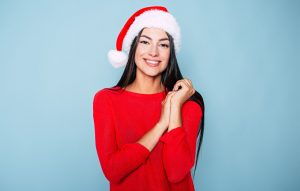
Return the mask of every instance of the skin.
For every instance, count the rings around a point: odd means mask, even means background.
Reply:
[[[145,28],[142,33],[136,51],[135,58],[135,62],[137,66],[136,74],[136,78],[134,82],[126,87],[127,90],[139,93],[150,94],[164,91],[164,86],[161,82],[161,74],[167,67],[170,55],[170,50],[168,37],[165,31],[157,28]],[[143,145],[151,152],[157,143],[158,143],[159,139],[165,131],[170,131],[176,128],[181,128],[182,124],[181,113],[182,104],[195,93],[191,80],[187,79],[181,79],[176,82],[172,91],[169,91],[162,103],[161,117],[154,127],[150,130],[139,140],[137,142]],[[180,85],[182,89],[179,89]]]

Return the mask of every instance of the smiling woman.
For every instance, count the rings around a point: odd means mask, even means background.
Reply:
[[[193,87],[191,80],[182,78],[175,54],[179,51],[180,39],[180,29],[175,19],[165,7],[153,6],[139,10],[131,16],[119,34],[117,41],[117,50],[111,50],[108,55],[111,64],[116,68],[126,65],[118,84],[110,88],[104,88],[95,93],[93,104],[93,112],[97,153],[104,174],[110,183],[110,191],[173,191],[177,190],[194,191],[194,186],[190,171],[192,167],[197,165],[199,150],[202,142],[204,127],[204,103],[202,97]],[[122,52],[123,45],[126,53]],[[197,137],[199,138],[197,148]]]
[[[145,28],[143,30],[136,49],[135,56],[135,61],[137,68],[137,73],[141,72],[149,76],[156,76],[161,73],[165,70],[168,64],[170,52],[169,44],[169,40],[167,34],[162,29],[152,28]],[[139,75],[141,74],[136,74]]]

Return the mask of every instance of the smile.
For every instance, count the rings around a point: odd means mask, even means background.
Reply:
[[[152,67],[154,67],[158,66],[160,61],[151,60],[145,59],[144,59],[147,64]]]

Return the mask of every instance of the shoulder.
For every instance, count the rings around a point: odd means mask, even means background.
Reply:
[[[120,97],[122,94],[123,90],[121,87],[117,86],[112,86],[114,87],[109,87],[98,90],[94,95],[93,102],[94,105],[110,105],[110,106],[119,104],[122,99],[122,97]]]
[[[195,101],[191,100],[188,100],[183,104],[182,109],[183,114],[190,115],[192,115],[200,117],[204,114],[203,113],[201,106]]]
[[[188,100],[183,104],[183,108],[187,108],[191,109],[198,110],[200,111],[201,109],[201,107],[196,101],[192,100]]]
[[[108,92],[107,88],[105,88],[98,90],[94,95],[94,99],[99,98],[101,98],[106,97],[109,92]]]
[[[107,104],[109,101],[110,96],[111,98],[110,94],[111,96],[111,91],[110,89],[112,88],[105,88],[101,89],[97,91],[94,93],[93,102],[94,105],[98,105]]]
[[[122,89],[121,88],[117,86],[113,86],[115,87],[109,87],[98,90],[94,95],[94,100],[97,99],[106,99],[117,94],[119,94],[120,91],[118,91]]]

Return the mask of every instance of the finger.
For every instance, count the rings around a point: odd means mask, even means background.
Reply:
[[[173,91],[169,91],[166,96],[162,102],[163,105],[169,98],[172,92]]]
[[[184,79],[186,83],[187,82],[188,85],[189,83],[189,87],[193,88],[191,87],[193,87],[192,82],[190,79],[186,78]]]
[[[174,95],[175,91],[170,91],[169,93],[168,91],[167,99],[168,99],[173,96],[171,95]]]
[[[172,97],[176,92],[172,91],[168,96],[167,95],[166,102],[170,102]]]
[[[192,95],[197,91],[193,88],[192,91]]]
[[[172,92],[173,91],[169,91],[166,96],[164,100],[163,99],[162,104],[164,104],[169,98]]]
[[[184,79],[183,81],[186,85],[187,88],[190,88],[191,85],[189,84],[188,80]]]
[[[177,88],[179,82],[178,81],[174,84],[173,91],[177,91],[178,86]]]
[[[186,78],[185,80],[189,85],[189,87],[188,87],[191,93],[192,96],[195,92],[195,90],[192,85],[192,81]]]
[[[189,80],[191,86],[193,89],[193,85],[191,80]]]
[[[166,96],[165,99],[166,101],[170,95],[172,92],[173,91],[169,91]]]
[[[191,80],[190,80],[186,78],[185,81],[190,85],[188,86],[192,86]]]
[[[181,89],[188,89],[190,86],[187,82],[186,80],[182,80],[182,82],[180,83],[182,83],[181,87],[183,88]]]
[[[179,82],[178,80],[174,86],[173,91],[178,91],[180,86],[182,87],[180,88],[184,88],[187,87],[186,82],[182,81],[184,80],[179,80]]]
[[[181,80],[179,80],[174,84],[173,91],[177,91],[180,85]]]

